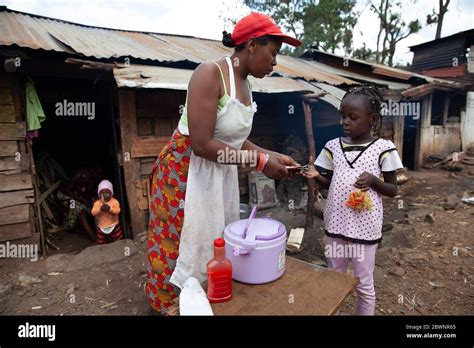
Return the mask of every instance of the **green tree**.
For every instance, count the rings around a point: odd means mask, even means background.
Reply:
[[[371,62],[375,62],[376,60],[375,61],[376,52],[369,48],[367,48],[365,42],[364,42],[362,47],[358,48],[353,51],[351,55],[353,58],[360,59]]]
[[[341,48],[348,54],[351,52],[352,42],[352,31],[357,22],[357,14],[354,10],[356,0],[319,0],[318,2],[305,0],[270,0],[266,1],[256,0],[245,0],[245,4],[254,10],[268,14],[282,27],[288,32],[304,42],[302,46],[292,51],[292,55],[298,56],[306,50],[311,47],[334,53],[336,49]]]
[[[388,0],[378,0],[378,3],[372,3],[370,8],[379,17],[379,31],[377,37],[377,47],[375,57],[377,63],[392,65],[397,43],[404,39],[410,35],[417,32],[421,29],[421,25],[419,19],[407,23],[401,19],[401,13],[394,10],[394,7],[399,8],[402,6],[401,2],[394,3]]]

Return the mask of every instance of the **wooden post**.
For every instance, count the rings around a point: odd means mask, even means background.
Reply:
[[[315,139],[314,141],[312,118],[312,109],[311,104],[318,101],[316,99],[326,94],[327,93],[322,92],[315,94],[308,94],[303,96],[302,100],[305,122],[305,127],[308,146],[309,152],[308,164],[313,164],[316,158]],[[308,179],[308,198],[306,220],[306,228],[313,228],[315,197],[317,193],[317,187],[315,179]]]
[[[40,236],[40,245],[43,257],[46,257],[47,255],[45,240],[46,237],[43,228],[41,208],[41,200],[40,202],[41,195],[39,189],[39,184],[33,154],[32,140],[28,138],[27,142],[27,146],[30,159],[31,173],[33,180],[33,184],[35,195],[35,201],[36,215],[37,213],[36,219],[38,224],[38,228]]]
[[[125,185],[130,214],[132,230],[132,236],[135,237],[146,228],[145,214],[139,209],[138,202],[138,197],[142,196],[142,192],[141,188],[138,190],[135,185],[135,181],[140,181],[140,169],[138,161],[132,154],[133,141],[137,138],[135,91],[131,90],[119,90],[118,94],[119,100],[120,127],[123,164]]]

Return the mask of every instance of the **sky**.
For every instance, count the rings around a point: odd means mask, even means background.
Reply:
[[[121,29],[187,35],[220,40],[224,29],[231,31],[233,27],[225,26],[225,17],[239,18],[249,13],[249,9],[244,6],[241,0],[86,0],[0,0],[0,4],[12,9],[89,25]],[[451,0],[443,25],[442,37],[451,35],[458,32],[474,28],[474,0]],[[354,48],[361,47],[364,42],[368,48],[375,49],[378,29],[378,22],[376,16],[368,7],[369,0],[359,0],[356,9],[361,14],[358,23],[354,30]],[[419,32],[401,41],[397,46],[395,57],[395,62],[404,65],[413,59],[408,47],[435,39],[436,25],[423,27]],[[407,23],[418,18],[424,23],[427,15],[438,6],[438,0],[400,0],[402,4],[401,9],[402,17]]]

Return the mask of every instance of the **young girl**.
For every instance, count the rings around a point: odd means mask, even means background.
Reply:
[[[94,204],[91,212],[94,217],[98,217],[97,239],[96,244],[101,244],[110,243],[123,238],[119,222],[120,205],[116,199],[112,197],[113,193],[113,187],[110,181],[104,180],[99,183],[98,190],[99,199]]]
[[[374,137],[371,132],[381,122],[380,107],[383,100],[379,91],[375,88],[363,86],[354,88],[345,94],[341,102],[341,124],[346,136],[328,141],[314,164],[327,170],[327,176],[321,176],[312,164],[308,171],[301,173],[308,178],[315,178],[322,188],[329,188],[324,218],[326,241],[326,254],[329,268],[345,273],[351,260],[355,276],[359,278],[357,289],[358,300],[356,314],[361,315],[373,315],[375,307],[375,294],[373,276],[376,248],[382,237],[382,228],[383,218],[382,195],[393,197],[397,195],[397,185],[395,169],[404,168],[395,147],[391,141]],[[356,210],[346,204],[351,192],[356,191],[360,189],[370,196],[371,208]],[[359,255],[351,255],[349,251],[355,252]],[[341,257],[340,249],[345,251]],[[383,173],[383,180],[379,179]]]

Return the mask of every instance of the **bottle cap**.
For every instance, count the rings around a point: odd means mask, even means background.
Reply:
[[[225,240],[222,238],[218,238],[214,240],[214,246],[217,247],[224,247],[225,245]]]

